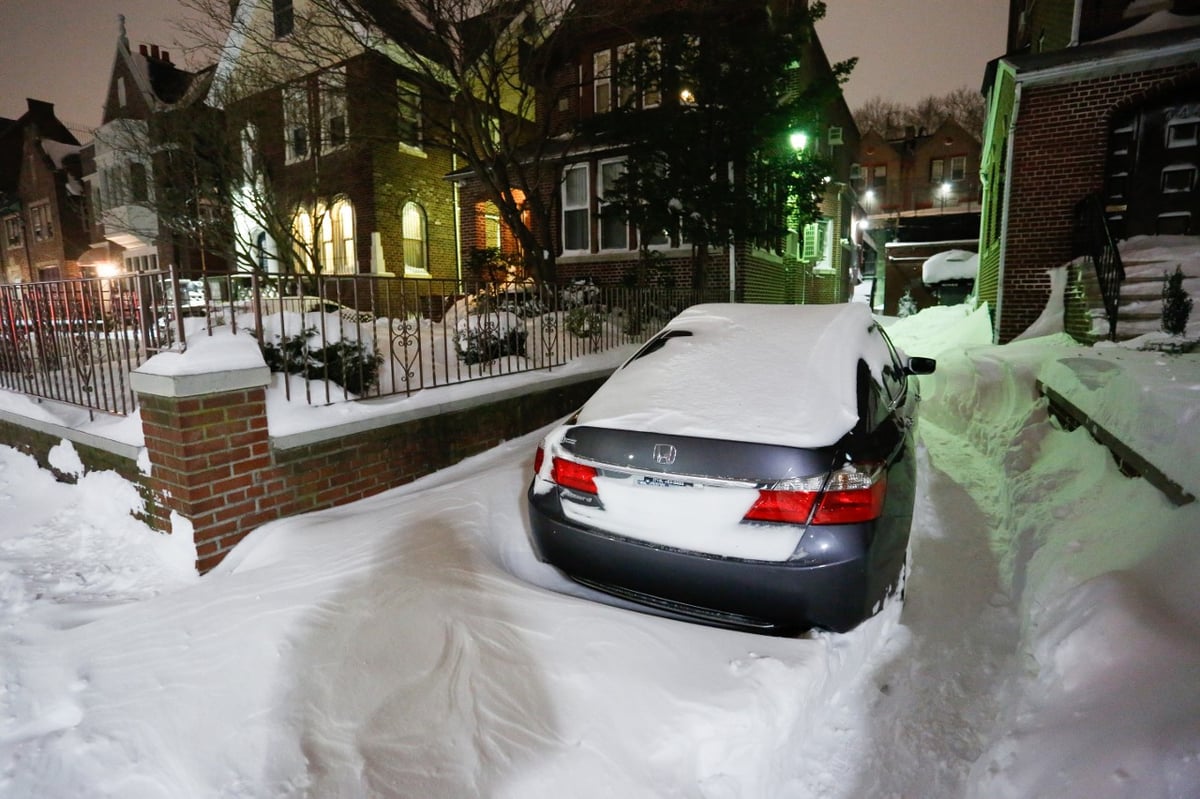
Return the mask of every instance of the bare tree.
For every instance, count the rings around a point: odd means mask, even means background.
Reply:
[[[905,105],[877,96],[870,99],[853,112],[855,122],[862,133],[873,131],[888,139],[897,139],[905,136],[910,128],[914,131],[932,131],[948,119],[953,119],[967,131],[977,136],[982,135],[986,112],[986,102],[981,93],[964,86],[943,95],[929,95],[912,105]]]

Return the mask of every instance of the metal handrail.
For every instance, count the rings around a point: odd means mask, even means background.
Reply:
[[[1116,341],[1121,285],[1126,277],[1120,253],[1108,227],[1100,194],[1092,193],[1083,198],[1075,208],[1075,229],[1074,256],[1087,256],[1093,264],[1101,294],[1109,327],[1109,339]]]

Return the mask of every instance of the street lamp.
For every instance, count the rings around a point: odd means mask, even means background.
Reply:
[[[808,136],[806,132],[802,131],[794,131],[789,136],[789,143],[793,150],[799,152],[803,152],[808,147]]]
[[[943,182],[939,188],[939,192],[941,203],[941,211],[944,215],[945,202],[947,197],[951,191],[951,184],[948,182]]]

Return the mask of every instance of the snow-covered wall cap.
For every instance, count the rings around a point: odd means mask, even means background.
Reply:
[[[155,355],[130,375],[131,386],[138,393],[167,397],[180,397],[219,393],[266,386],[270,383],[270,373],[255,339],[248,334],[234,335],[226,328],[217,328],[212,335],[202,334],[189,338],[186,352],[166,352]]]

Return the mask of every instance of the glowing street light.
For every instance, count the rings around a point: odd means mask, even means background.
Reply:
[[[798,152],[802,152],[808,147],[808,136],[806,132],[802,131],[793,131],[789,137],[789,142],[792,149]]]
[[[948,182],[943,182],[939,188],[939,192],[941,203],[941,211],[944,213],[946,199],[949,195],[951,191],[951,184]]]

